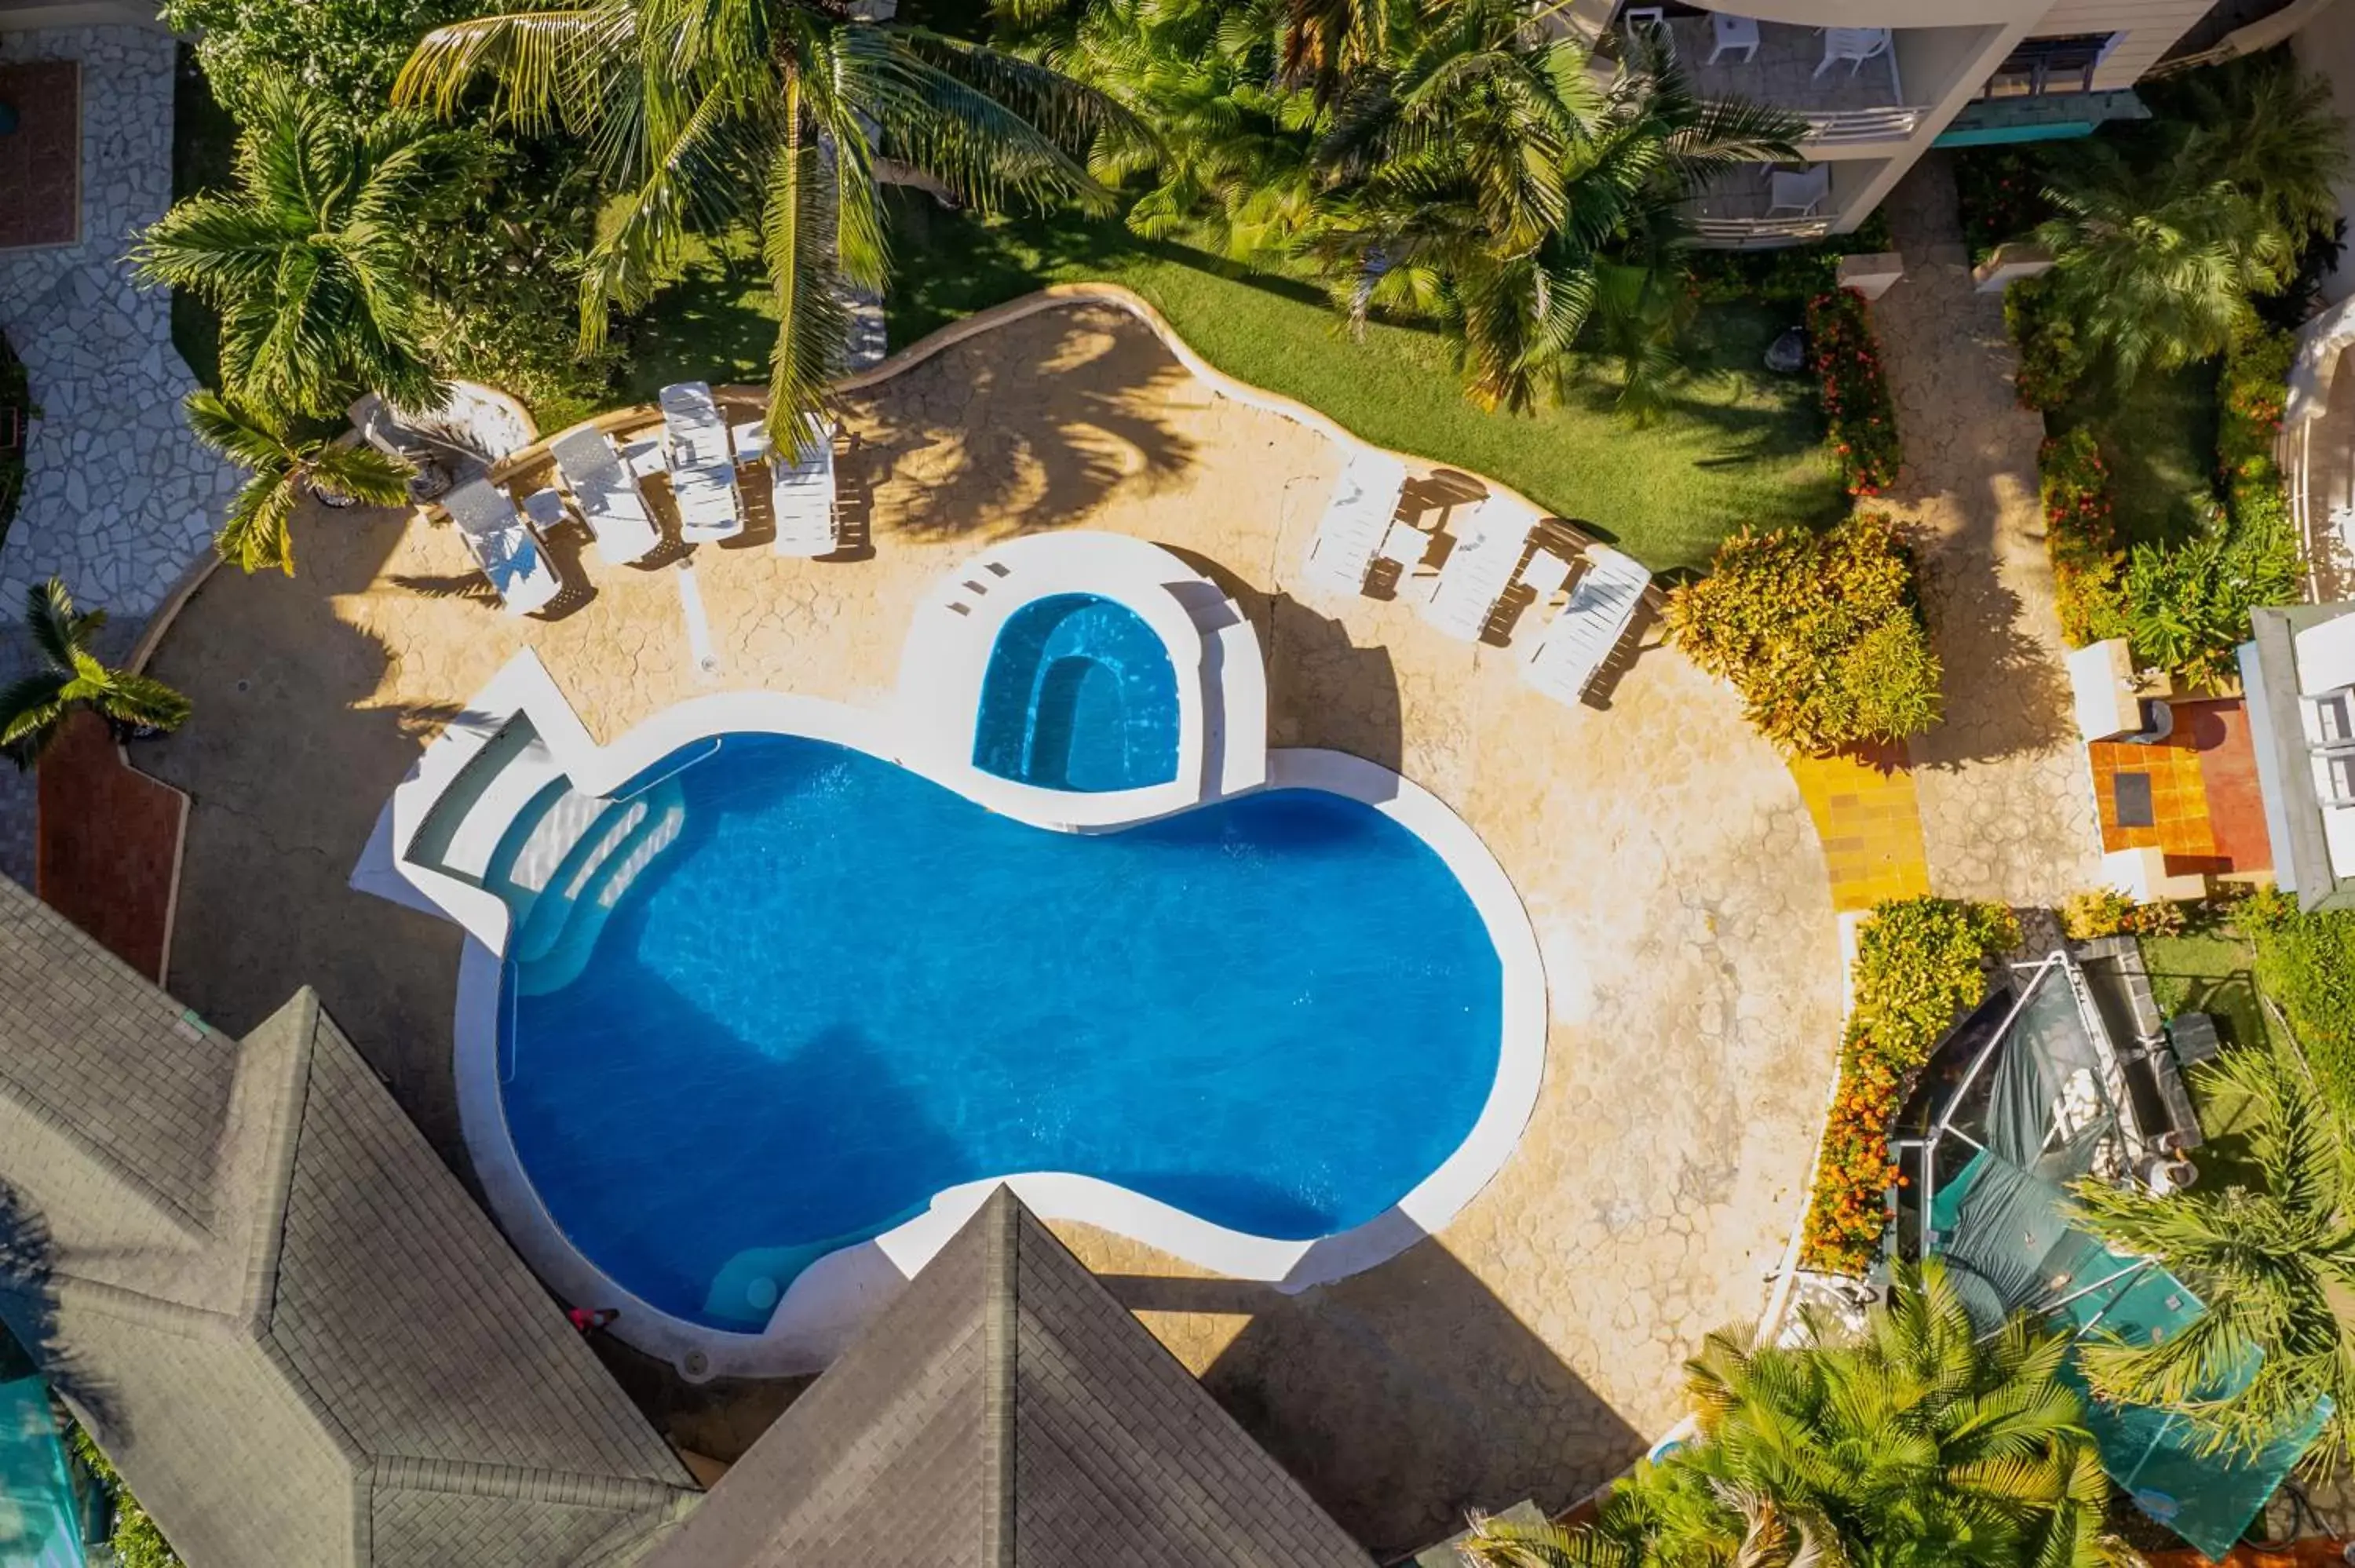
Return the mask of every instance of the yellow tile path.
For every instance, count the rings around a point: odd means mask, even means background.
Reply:
[[[1791,758],[1789,765],[1823,844],[1835,910],[1841,912],[1866,910],[1881,901],[1928,894],[1930,883],[1914,782],[1901,747],[1851,749],[1823,758]]]

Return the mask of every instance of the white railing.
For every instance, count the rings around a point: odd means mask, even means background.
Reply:
[[[1894,105],[1870,109],[1821,111],[1796,110],[1809,127],[1803,140],[1816,143],[1902,140],[1912,135],[1922,122],[1927,111],[1924,108]]]
[[[1833,220],[1828,215],[1783,217],[1735,218],[1700,217],[1692,220],[1693,232],[1704,242],[1724,245],[1736,245],[1778,240],[1805,240],[1823,238],[1830,232]]]

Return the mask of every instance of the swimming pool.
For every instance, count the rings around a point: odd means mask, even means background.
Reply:
[[[1097,594],[1063,592],[1033,600],[1015,611],[1000,628],[986,666],[975,733],[973,765],[1000,778],[1051,789],[1087,792],[1131,789],[1168,782],[1178,775],[1179,702],[1176,672],[1159,635],[1132,609]]]
[[[1373,806],[1314,789],[1267,790],[1109,835],[1057,834],[1016,822],[865,752],[797,736],[732,735],[662,786],[677,793],[671,833],[601,913],[591,958],[544,989],[533,959],[506,962],[502,1105],[517,1160],[553,1222],[589,1262],[656,1308],[708,1327],[754,1331],[802,1267],[907,1221],[945,1188],[994,1176],[1053,1170],[1093,1176],[1243,1234],[1299,1240],[1338,1234],[1383,1213],[1464,1144],[1498,1077],[1504,981],[1487,925],[1440,855]]]

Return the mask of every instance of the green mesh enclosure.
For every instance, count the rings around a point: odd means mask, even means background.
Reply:
[[[37,1377],[24,1377],[0,1383],[0,1561],[15,1568],[82,1568],[84,1562],[77,1502],[47,1387]]]
[[[1896,1244],[1907,1255],[1943,1255],[1975,1318],[1991,1330],[2016,1310],[2042,1313],[2073,1335],[2147,1343],[2173,1334],[2200,1315],[2201,1302],[2162,1266],[2114,1253],[2070,1223],[2065,1185],[2094,1170],[2099,1152],[2120,1132],[2114,1069],[2081,976],[2058,955],[1966,1021],[1931,1065],[1901,1128],[1901,1156],[1913,1189],[1894,1194]],[[2147,1408],[2103,1404],[2087,1395],[2088,1419],[2108,1472],[2145,1511],[2213,1559],[2235,1543],[2328,1419],[2328,1402],[2261,1453],[2208,1453],[2181,1418]],[[2085,1393],[2073,1361],[2065,1374]]]

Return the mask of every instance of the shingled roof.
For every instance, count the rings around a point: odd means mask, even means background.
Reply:
[[[0,878],[0,1317],[72,1404],[191,1568],[546,1568],[628,1562],[694,1501],[693,1482],[305,990],[240,1043],[216,1033],[13,884]]]
[[[1369,1568],[1367,1555],[1008,1191],[1002,1187],[864,1334],[774,1425],[648,1561],[647,1568]]]

